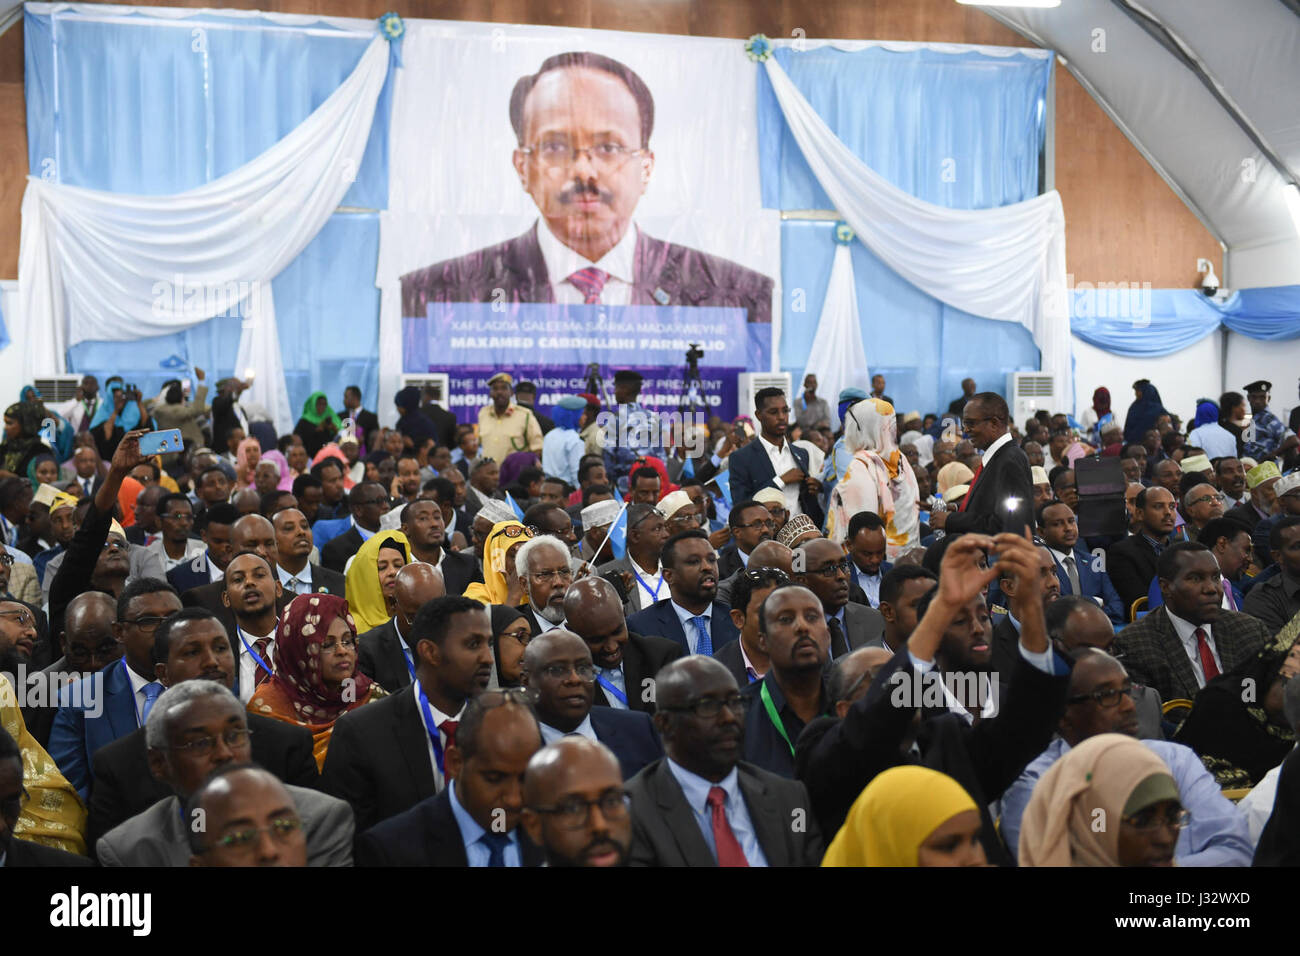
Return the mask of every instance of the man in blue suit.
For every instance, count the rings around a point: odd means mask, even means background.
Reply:
[[[1125,608],[1114,586],[1104,571],[1094,570],[1092,554],[1079,545],[1077,518],[1073,510],[1063,502],[1051,501],[1043,504],[1038,511],[1039,532],[1053,560],[1062,595],[1074,595],[1095,599],[1115,625],[1125,624]]]
[[[668,584],[670,596],[627,618],[628,630],[641,634],[661,636],[676,641],[686,649],[686,653],[709,656],[740,635],[730,616],[730,608],[715,600],[718,581],[718,559],[706,533],[701,530],[690,530],[670,537],[664,545],[660,558],[663,568],[663,580]]]
[[[820,480],[810,474],[808,452],[794,446],[787,440],[790,411],[784,392],[777,388],[763,388],[755,396],[755,415],[761,426],[758,439],[731,453],[729,461],[731,499],[737,501],[751,498],[764,487],[779,487],[786,494],[786,507],[790,517],[803,512],[819,526],[823,523],[824,514],[818,500],[821,485]]]
[[[232,527],[240,516],[234,505],[223,502],[208,508],[198,520],[200,535],[208,549],[191,560],[178,565],[167,572],[167,581],[180,593],[220,580],[234,552],[232,544]]]
[[[545,744],[576,734],[602,743],[616,755],[625,781],[664,755],[662,745],[649,715],[642,712],[593,706],[596,671],[587,642],[573,632],[558,627],[532,639],[526,648],[523,663],[523,684],[534,701]]]
[[[151,707],[164,688],[157,680],[152,653],[155,628],[166,618],[182,608],[178,593],[161,579],[143,578],[129,582],[118,599],[114,636],[124,649],[124,657],[94,674],[62,689],[50,734],[48,751],[65,777],[86,801],[91,779],[91,758],[98,749],[142,727]]]

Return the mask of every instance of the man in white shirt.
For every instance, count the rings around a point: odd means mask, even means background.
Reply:
[[[271,677],[277,626],[277,602],[283,591],[272,563],[258,553],[244,552],[232,559],[224,575],[223,604],[233,611],[237,623],[238,663],[237,692],[243,702],[247,704],[257,685]]]
[[[165,573],[189,561],[206,550],[203,540],[189,536],[194,524],[193,506],[185,494],[172,493],[164,496],[156,506],[162,530],[161,535],[145,549],[156,554],[161,562]]]
[[[534,636],[565,626],[564,595],[572,579],[568,550],[559,539],[544,534],[525,543],[516,554],[515,565],[529,603],[522,613],[530,619]]]

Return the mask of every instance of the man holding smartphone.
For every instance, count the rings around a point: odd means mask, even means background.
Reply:
[[[948,515],[944,531],[949,534],[972,532],[991,535],[1005,531],[1020,534],[1026,526],[1033,528],[1033,487],[1030,469],[1026,456],[1014,442],[1008,430],[1009,410],[1004,398],[992,392],[974,394],[965,404],[962,415],[963,432],[981,453],[981,460],[970,484],[970,489],[958,511]]]

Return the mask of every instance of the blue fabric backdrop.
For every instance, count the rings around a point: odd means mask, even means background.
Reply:
[[[851,53],[824,47],[800,53],[782,47],[775,54],[797,87],[847,146],[891,183],[928,202],[953,208],[991,208],[1038,196],[1051,58],[999,57],[973,51],[950,55],[923,49],[898,53],[878,46]],[[961,392],[960,380],[972,376],[981,387],[1003,392],[1006,372],[1039,368],[1039,352],[1026,328],[974,316],[943,305],[898,276],[858,241],[853,254],[861,327],[870,369],[887,377],[887,391],[901,410],[941,411]],[[810,352],[834,255],[833,222],[787,219],[782,228],[783,327],[779,353],[781,367],[799,379]],[[764,205],[785,210],[831,208],[786,125],[764,70],[759,69],[758,127]]]
[[[280,140],[324,101],[353,70],[372,37],[343,32],[318,21],[296,29],[263,17],[204,15],[163,20],[137,13],[113,17],[93,10],[84,16],[71,12],[25,15],[26,86],[30,169],[35,174],[68,184],[135,194],[168,194],[193,188],[231,172]],[[309,393],[322,386],[337,404],[344,384],[359,384],[371,408],[377,392],[378,290],[373,287],[379,235],[377,215],[337,213],[304,252],[273,283],[290,403],[296,415]],[[176,359],[206,369],[210,381],[234,371],[240,331],[238,318],[218,317],[184,332],[131,343],[82,342],[68,351],[69,372],[120,373],[149,393],[171,376]],[[384,88],[364,158],[343,205],[364,209],[386,209],[389,88]]]

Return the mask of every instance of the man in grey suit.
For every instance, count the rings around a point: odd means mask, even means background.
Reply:
[[[625,596],[623,603],[625,613],[630,615],[649,607],[667,595],[668,587],[663,582],[663,569],[659,558],[668,536],[664,518],[653,505],[633,504],[628,507],[626,525],[626,556],[600,565],[597,569],[598,574],[613,585]]]
[[[812,591],[822,602],[831,636],[831,660],[836,659],[859,647],[884,646],[884,619],[877,609],[849,601],[852,570],[850,559],[841,546],[825,538],[815,538],[804,542],[795,550],[792,566],[794,581]]]
[[[508,109],[517,140],[512,160],[521,185],[538,207],[541,219],[520,236],[402,276],[402,316],[426,316],[429,303],[496,301],[577,304],[741,307],[747,310],[750,323],[770,323],[773,280],[733,262],[649,236],[633,225],[633,213],[653,174],[655,157],[649,143],[654,123],[654,101],[644,81],[624,64],[593,52],[566,52],[545,59],[535,74],[520,78],[513,89]]]
[[[662,736],[667,756],[647,766],[626,785],[631,797],[633,824],[630,866],[817,866],[823,853],[823,838],[815,817],[805,813],[810,804],[806,788],[799,781],[785,779],[740,760],[743,748],[745,703],[730,672],[719,661],[695,655],[670,663],[660,672],[657,685],[659,708],[654,721]],[[791,826],[792,819],[805,818],[805,827]]]
[[[190,860],[190,821],[184,819],[183,806],[215,769],[231,763],[248,764],[251,757],[245,707],[231,691],[215,681],[193,680],[174,685],[159,697],[150,711],[145,728],[151,774],[172,786],[175,793],[109,831],[97,842],[97,856],[103,866],[187,866]],[[345,802],[306,788],[286,786],[301,818],[307,842],[308,866],[352,866],[353,812]]]

